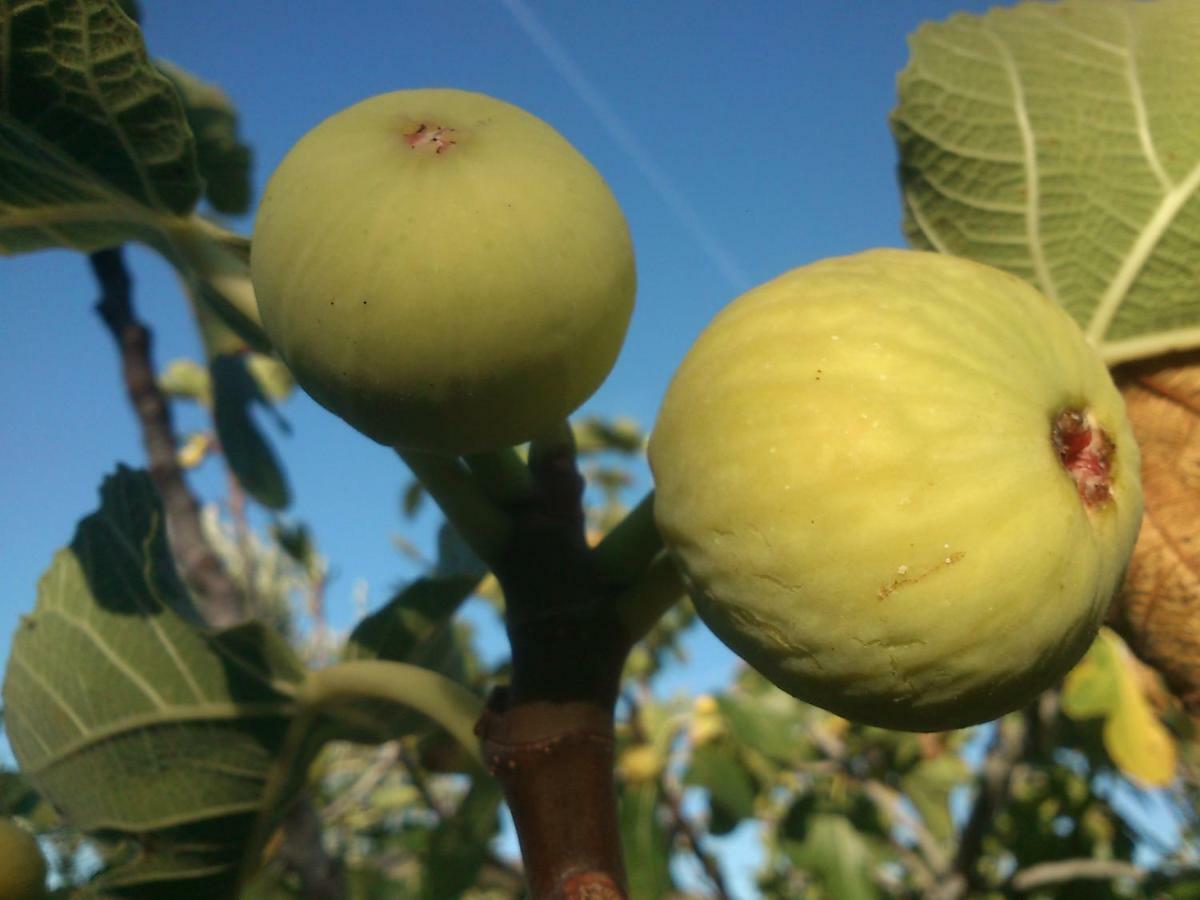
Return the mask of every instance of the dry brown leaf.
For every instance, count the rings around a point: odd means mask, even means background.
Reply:
[[[1200,354],[1192,352],[1124,366],[1114,373],[1124,395],[1143,456],[1142,476],[1145,495],[1145,516],[1123,592],[1109,612],[1110,621],[1140,658],[1155,667],[1192,716],[1200,716]]]

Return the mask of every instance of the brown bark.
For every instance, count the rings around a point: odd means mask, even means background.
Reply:
[[[1200,353],[1190,352],[1125,366],[1116,372],[1142,454],[1142,473],[1146,513],[1123,591],[1110,611],[1110,621],[1138,656],[1158,670],[1192,716],[1200,715]]]
[[[614,749],[612,715],[589,703],[534,703],[484,713],[478,727],[489,771],[502,783],[519,836],[531,897],[552,900],[618,900],[625,897],[625,876],[617,826],[617,798],[613,779]]]
[[[159,387],[152,362],[152,337],[148,328],[136,318],[132,304],[131,281],[119,247],[92,253],[90,262],[103,294],[95,306],[117,345],[126,392],[136,415],[147,458],[148,472],[163,503],[172,553],[184,579],[196,594],[200,613],[209,624],[220,628],[240,623],[245,617],[243,596],[203,533],[198,503],[186,483],[177,458],[177,445],[169,402]]]

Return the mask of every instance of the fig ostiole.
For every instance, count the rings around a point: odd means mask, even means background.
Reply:
[[[269,179],[254,228],[250,268],[264,328],[298,382],[314,399],[371,438],[388,446],[450,455],[483,452],[517,444],[553,431],[600,386],[615,362],[631,316],[636,280],[630,233],[618,203],[597,170],[548,124],[513,105],[482,95],[448,88],[397,91],[365,100],[323,121],[298,142]]]
[[[780,687],[800,698],[863,723],[908,730],[943,730],[986,721],[1013,710],[1056,681],[1080,658],[1094,637],[1131,554],[1142,512],[1138,451],[1120,396],[1100,358],[1067,313],[1024,281],[994,268],[944,255],[903,250],[875,250],[804,266],[750,291],[720,313],[691,348],[669,386],[650,442],[656,521],[705,622],[734,651]]]

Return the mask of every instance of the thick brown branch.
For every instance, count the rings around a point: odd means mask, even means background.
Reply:
[[[614,748],[611,714],[589,703],[529,703],[505,709],[503,694],[497,694],[498,708],[486,711],[478,726],[487,765],[503,786],[519,837],[531,896],[535,900],[624,900],[626,882],[617,824],[617,799],[613,780]]]
[[[94,252],[89,259],[102,292],[95,307],[117,344],[127,394],[137,417],[147,457],[148,470],[164,506],[172,552],[184,578],[196,594],[200,611],[208,623],[221,628],[235,624],[244,619],[244,602],[242,594],[202,532],[198,503],[187,485],[176,457],[177,443],[172,425],[170,405],[157,384],[152,361],[152,340],[150,330],[136,318],[131,297],[131,281],[119,247]]]
[[[512,651],[512,687],[495,693],[478,727],[488,767],[501,782],[516,824],[532,900],[617,900],[626,896],[626,879],[620,845],[614,775],[613,712],[628,642],[615,613],[615,590],[600,577],[584,536],[583,486],[569,441],[557,440],[551,445],[535,444],[530,453],[531,492],[506,506],[513,524],[512,534],[494,569],[507,598],[506,620]]]

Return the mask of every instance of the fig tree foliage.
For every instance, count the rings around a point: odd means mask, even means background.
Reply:
[[[661,530],[709,625],[750,663],[712,697],[663,699],[658,676],[679,656],[693,606],[679,601],[629,654],[615,732],[620,826],[632,897],[678,895],[681,856],[727,896],[710,842],[754,818],[764,843],[759,885],[767,896],[861,898],[920,895],[955,884],[1007,896],[1040,883],[1059,896],[1191,896],[1195,856],[1159,847],[1155,869],[1133,864],[1140,824],[1111,793],[1174,784],[1184,837],[1195,836],[1195,726],[1115,635],[1106,631],[1062,685],[989,727],[923,735],[873,727],[947,728],[1002,714],[1057,678],[1083,650],[1119,577],[1137,519],[1136,450],[1103,367],[1050,302],[993,269],[884,250],[802,268],[750,292],[722,314],[674,379],[652,444]],[[248,410],[285,401],[291,379],[246,350],[281,354],[314,396],[378,441],[453,455],[544,437],[605,379],[625,334],[636,278],[625,220],[599,174],[548,125],[500,101],[457,91],[407,91],[374,99],[330,121],[362,129],[360,142],[333,141],[286,163],[260,217],[251,285],[251,244],[203,214],[247,210],[249,156],[227,97],[185,71],[150,58],[127,1],[0,0],[0,251],[105,250],[130,241],[150,246],[178,269],[205,353],[204,363],[169,367],[159,387],[172,398],[198,402],[211,419],[202,454],[228,466],[232,497],[278,511],[291,499],[283,468]],[[146,475],[121,467],[48,569],[16,634],[4,676],[4,728],[22,771],[0,771],[0,811],[36,828],[58,884],[124,897],[295,897],[300,870],[278,826],[303,795],[324,823],[309,857],[329,847],[344,861],[346,896],[523,896],[522,872],[495,851],[502,793],[472,755],[470,727],[484,691],[510,677],[509,660],[482,657],[457,614],[472,596],[502,613],[508,598],[448,524],[432,560],[398,540],[424,571],[347,635],[291,629],[290,602],[319,615],[329,567],[307,527],[276,519],[263,533],[209,516],[210,542],[259,611],[261,622],[216,632],[198,620],[167,543],[168,513]],[[1108,363],[1200,345],[1195,71],[1200,9],[1188,0],[1062,0],[955,18],[917,30],[892,123],[900,156],[906,234],[911,243],[1008,269],[1063,306]],[[626,420],[574,422],[579,457],[589,481],[588,538],[626,523],[646,436]],[[398,697],[339,689],[336,674],[380,671]],[[457,478],[484,483],[503,463],[442,459]],[[652,571],[680,597],[675,563],[651,540]],[[1075,861],[1103,875],[1076,888],[1052,881]],[[19,897],[40,889],[0,849],[0,878],[17,876]],[[446,484],[416,485],[403,498],[410,513]]]

